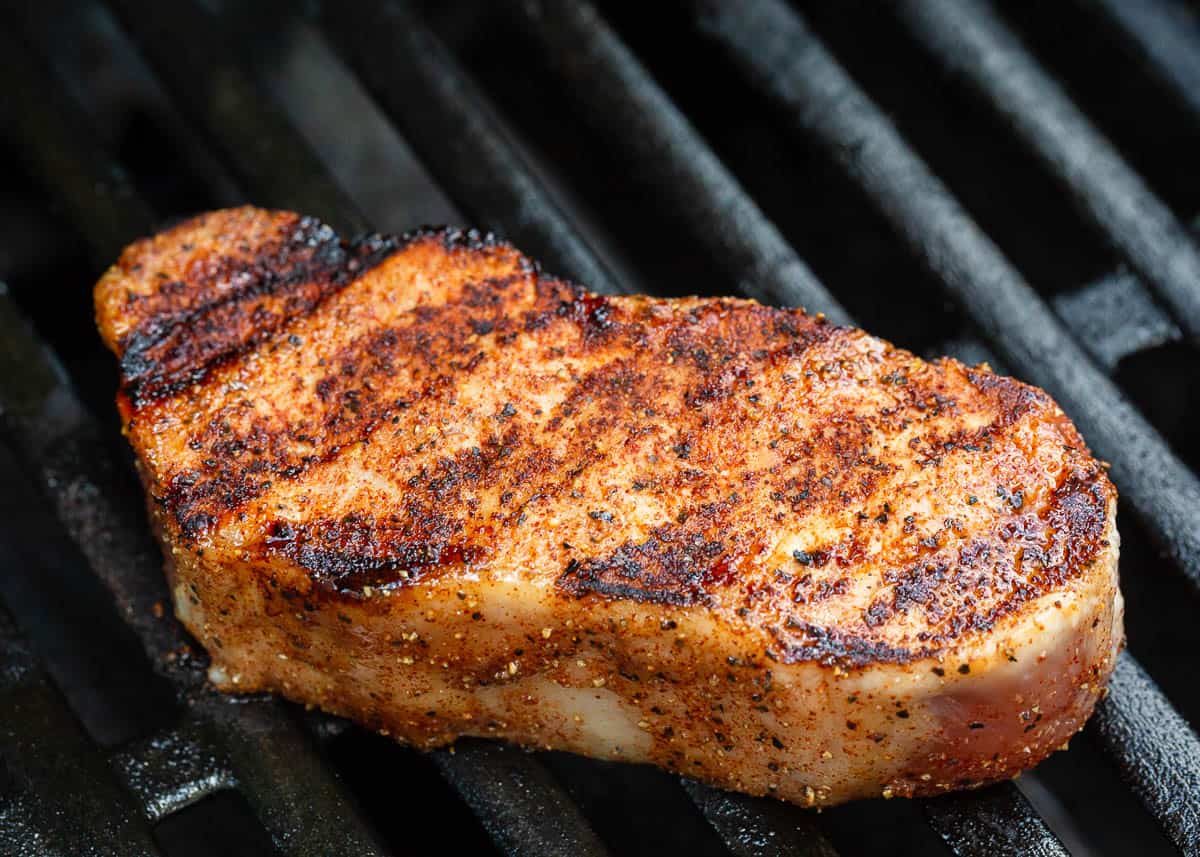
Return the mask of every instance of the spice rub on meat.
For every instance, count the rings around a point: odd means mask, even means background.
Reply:
[[[176,613],[212,655],[211,678],[222,690],[278,692],[427,748],[470,734],[662,766],[725,787],[816,806],[864,796],[929,794],[1011,777],[1063,745],[1091,713],[1123,640],[1114,488],[1060,408],[1040,389],[950,360],[927,362],[861,331],[745,300],[602,297],[547,274],[509,245],[472,232],[436,231],[344,241],[319,222],[290,213],[243,208],[208,213],[129,247],[95,287],[99,331],[122,365],[119,405],[166,558]]]

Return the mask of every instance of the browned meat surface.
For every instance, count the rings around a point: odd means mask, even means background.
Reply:
[[[549,276],[509,245],[454,231],[343,241],[317,222],[290,213],[244,208],[207,214],[129,248],[95,288],[99,328],[124,373],[119,403],[166,558],[177,614],[212,655],[211,679],[223,690],[270,690],[345,716],[422,748],[472,734],[664,766],[722,786],[814,805],[866,796],[927,794],[1013,776],[1061,746],[1083,724],[1103,688],[1122,637],[1113,487],[1065,415],[1043,391],[949,359],[928,363],[858,330],[744,300],[601,297]]]

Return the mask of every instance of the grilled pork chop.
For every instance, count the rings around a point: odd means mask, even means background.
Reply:
[[[929,794],[1013,776],[1062,746],[1089,716],[1123,642],[1114,488],[1065,415],[1043,391],[949,359],[928,363],[858,330],[744,300],[601,297],[548,275],[509,245],[470,232],[434,231],[345,242],[314,219],[244,207],[205,215],[129,247],[95,289],[99,330],[121,363],[120,411],[139,463],[179,617],[212,655],[211,680],[224,691],[276,691],[427,749],[468,734],[658,765],[725,787],[817,806],[865,796]]]

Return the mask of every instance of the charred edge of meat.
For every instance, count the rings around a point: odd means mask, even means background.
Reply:
[[[168,305],[146,318],[120,342],[123,393],[135,408],[146,405],[203,380],[211,370],[250,349],[292,319],[312,312],[320,303],[407,246],[423,240],[436,240],[448,251],[482,251],[508,246],[492,233],[446,227],[421,227],[400,237],[372,234],[342,240],[331,228],[311,216],[283,222],[279,238],[254,247],[242,247],[243,254],[203,259],[193,276],[159,285],[159,294],[197,293],[210,296],[195,307],[183,308]],[[536,272],[536,265],[522,256],[520,268],[528,273]]]
[[[429,574],[452,567],[479,562],[485,555],[485,549],[455,540],[462,526],[439,513],[410,510],[410,514],[380,521],[358,512],[338,520],[303,523],[276,522],[269,527],[269,534],[258,550],[263,557],[282,556],[310,572],[310,578],[318,589],[341,595],[361,595],[365,589],[412,585]]]
[[[255,248],[250,257],[227,256],[212,260],[196,278],[188,281],[183,288],[221,292],[207,302],[181,313],[166,312],[147,319],[121,343],[123,391],[136,408],[172,394],[202,380],[216,366],[226,362],[256,345],[291,319],[311,312],[325,299],[392,255],[399,246],[397,240],[373,234],[350,242],[339,239],[331,229],[307,217],[282,241]],[[211,288],[216,281],[236,284],[222,291]]]

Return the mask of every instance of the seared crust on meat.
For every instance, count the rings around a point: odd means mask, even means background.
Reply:
[[[466,732],[598,752],[548,714],[489,728],[469,716],[463,688],[536,680],[570,688],[608,687],[648,725],[669,717],[665,704],[647,705],[655,672],[677,698],[690,680],[697,694],[744,696],[746,726],[721,727],[722,715],[681,702],[707,750],[677,746],[677,725],[646,726],[624,753],[748,790],[813,804],[879,791],[921,793],[1013,775],[1061,743],[1090,713],[1121,638],[1112,485],[1060,408],[1040,389],[947,359],[929,363],[858,330],[745,300],[603,297],[546,274],[511,246],[475,233],[436,231],[344,241],[313,219],[243,207],[204,215],[129,248],[96,287],[97,317],[103,339],[122,361],[120,404],[177,586],[177,610],[214,656],[222,683],[278,689],[429,746]],[[873,698],[889,680],[920,674],[895,699],[915,694],[932,750],[916,759],[842,719],[835,730],[861,773],[817,786],[803,758],[788,759],[789,729],[766,697],[784,675],[814,695],[846,677]],[[457,696],[412,725],[403,695],[413,689],[387,671],[364,678],[397,685],[387,704],[331,678],[335,654],[312,655],[312,637],[349,633],[320,617],[346,617],[355,645],[412,663],[428,656],[405,631],[430,602],[440,630],[467,629],[435,655]],[[984,672],[1022,697],[1030,680],[1058,700],[1020,722],[1011,739],[983,740],[972,725],[1029,712],[1026,701],[988,700],[959,733],[943,722],[947,699],[976,699]],[[598,645],[617,672],[640,663],[636,680],[570,676],[563,662]],[[523,611],[493,604],[498,589],[539,606],[527,616],[567,618],[573,631],[513,619]],[[1061,675],[1050,679],[1023,660],[1048,640],[1067,649],[1040,653]],[[504,610],[512,628],[471,641],[482,620]],[[891,731],[912,731],[908,707],[885,712]],[[217,614],[217,603],[251,592],[253,604]],[[265,638],[287,650],[262,656]]]

